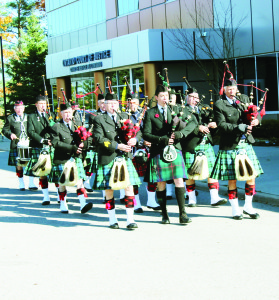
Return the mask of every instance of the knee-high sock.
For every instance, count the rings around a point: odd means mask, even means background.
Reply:
[[[112,225],[116,223],[118,223],[116,216],[115,209],[115,201],[113,197],[112,199],[106,200],[105,201],[106,207],[109,217],[109,221],[110,225]]]
[[[215,204],[216,203],[221,199],[222,199],[219,195],[219,182],[216,182],[212,183],[208,183],[209,190],[210,192],[211,200],[211,204]]]
[[[241,214],[240,208],[239,207],[238,200],[237,189],[233,190],[228,190],[229,201],[231,205],[232,209],[232,215],[235,216],[240,216]]]
[[[186,185],[186,189],[188,193],[189,199],[188,204],[196,204],[197,201],[195,193],[195,184],[191,185]]]
[[[134,209],[140,208],[142,207],[141,204],[138,191],[138,186],[135,185],[133,186],[135,198],[134,199]]]
[[[68,208],[66,200],[67,191],[66,190],[62,192],[60,192],[58,191],[60,203],[60,209],[63,213],[64,212],[68,211]]]
[[[179,209],[179,212],[180,216],[187,216],[185,209],[185,200],[184,196],[185,192],[185,188],[183,187],[175,187],[175,194],[176,196]]]
[[[86,192],[85,188],[79,188],[81,189],[77,189],[77,194],[80,204],[80,209],[82,209],[86,204],[86,199],[84,199],[88,197],[88,196]]]
[[[158,203],[159,203],[161,207],[162,213],[166,213],[167,211],[166,202],[167,204],[166,195],[166,190],[160,191],[157,190],[156,192]]]
[[[125,203],[127,219],[127,225],[132,224],[130,223],[135,223],[133,216],[134,212],[134,196],[125,196]]]
[[[254,194],[256,194],[255,189],[255,185],[248,185],[246,182],[245,189],[245,203],[243,209],[245,211],[250,214],[255,214],[256,212],[252,205],[253,197]]]

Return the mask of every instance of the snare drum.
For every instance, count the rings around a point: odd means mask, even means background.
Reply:
[[[31,156],[31,149],[33,148],[29,147],[17,146],[17,149],[18,155],[17,159],[21,161],[26,161],[28,162],[30,160]]]

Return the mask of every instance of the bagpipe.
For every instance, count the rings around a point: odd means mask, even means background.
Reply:
[[[268,88],[265,88],[265,91],[262,90],[254,86],[254,82],[251,80],[250,85],[238,84],[236,86],[245,86],[250,87],[250,93],[249,97],[250,101],[249,103],[242,103],[239,90],[237,91],[236,98],[236,104],[243,106],[243,114],[245,119],[244,122],[248,125],[252,125],[252,121],[256,119],[260,113],[261,118],[265,115],[265,107],[267,96]],[[235,166],[236,179],[241,181],[245,181],[250,180],[256,177],[255,169],[253,163],[248,156],[246,150],[241,148],[237,150],[236,149]],[[227,61],[224,61],[224,73],[223,77],[222,86],[219,93],[222,95],[224,90],[224,80],[227,71],[230,75],[230,80],[235,80],[232,73],[229,68]],[[253,103],[254,96],[253,95],[253,90],[254,88],[264,93],[262,97],[258,103],[258,106]]]
[[[42,75],[44,88],[44,94],[47,105],[47,108],[46,113],[48,116],[49,126],[51,127],[55,124],[55,120],[54,122],[52,115],[51,117],[50,105],[48,96],[47,87],[46,89],[45,75]]]

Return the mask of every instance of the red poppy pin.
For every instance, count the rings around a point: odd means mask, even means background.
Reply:
[[[236,100],[235,103],[238,104],[241,102],[238,100]]]
[[[159,114],[155,114],[155,118],[159,118]]]

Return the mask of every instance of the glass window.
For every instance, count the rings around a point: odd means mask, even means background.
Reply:
[[[266,104],[266,111],[278,111],[278,84],[277,77],[276,58],[276,54],[257,56],[257,87],[261,89],[261,90],[265,90],[265,88],[268,88]],[[262,92],[258,91],[258,100],[262,99],[263,94]]]
[[[124,15],[129,14],[138,10],[139,8],[139,0],[118,0],[118,16],[120,16]]]
[[[135,93],[138,86],[138,90],[140,98],[140,99],[144,99],[145,97],[144,76],[143,72],[143,68],[141,67],[142,68],[127,69],[105,73],[106,83],[106,92],[110,91],[108,90],[107,77],[110,77],[111,85],[114,93],[118,94],[118,99],[122,100],[122,95],[125,84],[125,81],[124,76],[126,76],[129,84],[133,92]],[[130,92],[129,91],[129,89],[127,85],[126,87],[126,93]],[[137,83],[138,81],[138,85],[137,87]]]

